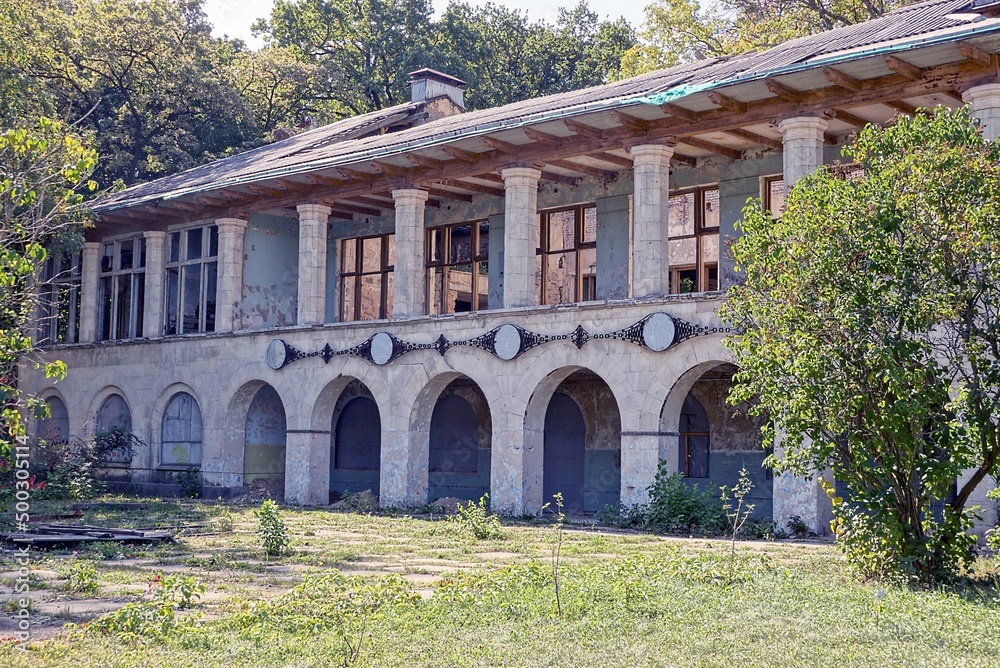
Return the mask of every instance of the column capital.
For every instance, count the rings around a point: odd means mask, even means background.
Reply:
[[[527,186],[536,186],[541,176],[541,170],[533,167],[509,167],[500,171],[506,187]]]
[[[155,242],[156,240],[161,242],[165,240],[167,233],[164,231],[143,231],[143,237],[147,240],[147,244],[151,240]]]
[[[214,222],[217,227],[219,228],[220,232],[224,230],[238,231],[242,231],[246,229],[248,222],[246,219],[236,218],[217,218]]]
[[[326,221],[331,213],[331,207],[324,204],[308,203],[298,204],[296,207],[300,220],[319,220]]]
[[[96,255],[100,253],[101,246],[101,242],[84,242],[82,249],[82,254],[92,254]]]
[[[665,144],[643,144],[629,147],[628,151],[633,156],[634,166],[639,166],[668,163],[672,157],[675,149],[673,145]]]
[[[429,196],[429,191],[417,188],[407,188],[390,191],[394,200],[395,206],[416,205],[420,205],[425,203]]]
[[[782,133],[784,141],[800,139],[822,139],[824,133],[828,127],[828,121],[826,118],[810,116],[785,118],[778,123],[778,129]]]
[[[1000,107],[1000,83],[990,83],[969,88],[962,93],[963,102],[969,104],[973,110],[988,108],[995,108]]]

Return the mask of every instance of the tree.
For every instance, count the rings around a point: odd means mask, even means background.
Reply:
[[[771,48],[792,39],[866,21],[878,17],[899,6],[906,4],[906,0],[723,0],[704,4],[696,0],[654,0],[645,10],[645,21],[640,42],[624,55],[622,63],[622,76],[630,76],[703,58],[725,56]]]
[[[774,419],[764,441],[771,442],[776,429],[785,435],[783,456],[774,462],[779,470],[804,475],[828,469],[847,490],[845,499],[834,493],[837,534],[852,566],[868,577],[899,571],[927,580],[957,572],[971,559],[970,512],[964,508],[975,488],[1000,472],[1000,145],[985,141],[966,111],[936,110],[931,117],[901,118],[885,130],[868,126],[844,153],[864,170],[847,178],[828,168],[799,181],[789,192],[781,219],[774,219],[753,202],[743,211],[742,236],[731,249],[746,282],[732,289],[721,315],[741,332],[726,341],[740,366],[731,401],[756,400],[756,412]]]
[[[11,448],[25,433],[22,410],[39,411],[45,406],[39,401],[23,401],[17,386],[18,364],[29,362],[33,348],[31,331],[38,305],[37,290],[41,267],[50,248],[73,244],[87,216],[81,205],[84,193],[95,191],[97,185],[90,177],[96,166],[97,155],[74,129],[59,122],[41,118],[36,124],[0,132],[0,283],[0,441],[0,459],[5,469],[11,465]],[[48,376],[60,377],[66,369],[60,362],[50,362],[44,366]]]

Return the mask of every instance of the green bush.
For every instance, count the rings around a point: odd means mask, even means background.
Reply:
[[[95,567],[92,562],[85,561],[77,563],[70,567],[66,574],[66,582],[65,589],[72,592],[93,594],[99,590],[99,583]]]
[[[661,461],[654,482],[648,489],[650,502],[645,514],[645,528],[671,533],[694,533],[708,535],[716,535],[724,532],[727,522],[720,499],[707,490],[700,490],[698,485],[686,483],[679,472],[670,472],[665,461]]]
[[[272,557],[280,556],[287,550],[289,543],[287,528],[280,515],[279,505],[271,499],[266,499],[255,513],[259,521],[259,526],[257,532],[261,539],[267,556]]]
[[[196,467],[190,466],[184,470],[177,473],[177,481],[180,487],[180,493],[182,498],[200,498],[202,494],[202,484],[199,470]]]
[[[481,497],[477,503],[470,500],[466,506],[459,504],[457,508],[458,514],[449,520],[458,526],[461,531],[471,535],[477,540],[497,540],[503,537],[502,525],[497,515],[490,513],[488,507],[488,494]]]

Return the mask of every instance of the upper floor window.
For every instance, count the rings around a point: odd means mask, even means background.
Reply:
[[[775,219],[780,218],[784,207],[785,191],[784,179],[780,176],[765,179],[764,184],[764,207],[765,211],[770,212],[771,217]]]
[[[171,232],[168,238],[168,256],[166,266],[165,301],[165,334],[182,334],[198,332],[214,332],[215,326],[217,279],[218,229],[214,224]]]
[[[81,266],[79,253],[52,252],[46,259],[43,270],[43,280],[39,293],[40,303],[38,343],[72,343],[78,341],[80,321]]]
[[[669,249],[668,265],[670,269],[671,292],[676,294],[717,290],[719,285],[719,191],[716,187],[693,190],[670,197],[668,219]]]
[[[427,257],[428,312],[432,315],[483,310],[487,308],[488,290],[489,223],[485,221],[439,227],[428,231]]]
[[[385,319],[391,318],[392,310],[393,270],[395,259],[395,245],[393,233],[375,236],[344,239],[341,243],[340,286],[340,321],[353,321]]]
[[[580,205],[572,207],[542,212],[540,218],[536,265],[536,301],[540,304],[556,304],[596,300],[597,253],[596,248],[596,230],[597,226],[596,209],[593,205]]]
[[[138,338],[143,335],[144,292],[145,284],[145,240],[142,236],[104,243],[100,260],[99,296],[100,312],[98,339],[102,340]]]

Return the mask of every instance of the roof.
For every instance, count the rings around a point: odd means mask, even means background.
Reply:
[[[987,17],[982,11],[985,5],[995,9],[1000,2],[985,3],[980,0],[934,0],[901,8],[872,21],[790,41],[763,52],[697,61],[603,85],[450,116],[393,133],[363,137],[366,130],[415,113],[415,102],[341,121],[291,138],[147,183],[131,187],[98,201],[93,208],[99,212],[177,198],[241,184],[359,163],[479,137],[493,132],[634,105],[672,103],[697,104],[696,94],[774,77],[818,70],[841,63],[850,63],[979,37],[1000,35],[1000,19]]]

